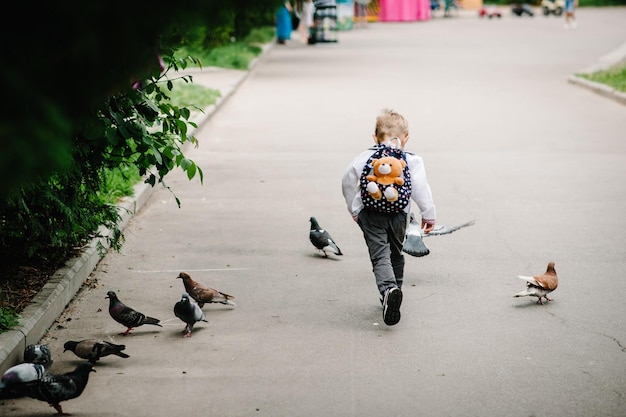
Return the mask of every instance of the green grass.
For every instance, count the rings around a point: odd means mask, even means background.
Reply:
[[[15,312],[12,308],[8,307],[0,308],[0,333],[9,330],[18,324],[21,316]]]
[[[220,90],[211,89],[194,83],[188,83],[183,80],[177,79],[179,80],[173,80],[173,88],[168,94],[172,103],[179,107],[187,107],[191,109],[203,110],[216,102],[221,96]]]
[[[114,204],[118,202],[120,198],[127,196],[132,196],[134,192],[133,188],[135,184],[142,180],[139,174],[139,170],[136,166],[132,166],[124,166],[111,170],[106,170],[105,174],[105,184],[98,194],[98,198],[105,204]]]
[[[588,74],[577,74],[581,77],[589,80],[595,82],[607,85],[621,92],[626,92],[626,62],[624,62],[608,69]]]
[[[199,59],[203,67],[210,67],[210,66],[243,70],[247,70],[253,60],[261,54],[262,50],[261,45],[269,43],[273,40],[275,33],[274,27],[264,27],[255,29],[242,41],[236,41],[229,44],[211,49],[205,49],[197,47],[182,47],[175,53],[175,57],[182,58],[189,56]]]

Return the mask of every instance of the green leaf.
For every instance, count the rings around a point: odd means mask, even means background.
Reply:
[[[186,170],[188,179],[190,180],[195,176],[196,172],[196,167],[195,163],[192,163]]]
[[[152,148],[152,154],[157,164],[161,165],[163,164],[163,160],[162,156],[160,152],[157,148]]]

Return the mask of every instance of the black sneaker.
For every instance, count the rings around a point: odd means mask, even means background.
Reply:
[[[398,323],[401,317],[400,308],[402,301],[402,292],[399,288],[396,287],[388,289],[385,293],[383,304],[383,319],[385,323],[390,326]]]

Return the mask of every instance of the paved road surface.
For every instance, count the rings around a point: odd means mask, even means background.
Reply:
[[[567,78],[626,41],[626,9],[579,9],[579,29],[565,31],[561,17],[513,18],[507,11],[501,20],[480,20],[471,16],[418,23],[378,23],[341,34],[337,45],[273,47],[216,116],[199,131],[200,147],[188,153],[204,169],[204,186],[175,173],[168,182],[183,204],[179,210],[170,191],[156,190],[147,206],[129,224],[122,252],[108,254],[91,277],[89,289],[80,293],[45,339],[54,352],[53,372],[65,372],[80,362],[70,353],[62,353],[63,341],[95,337],[126,344],[130,359],[104,358],[81,397],[62,404],[73,416],[338,416],[571,417],[626,416],[626,260],[624,231],[626,227],[626,107],[568,83]],[[450,225],[476,218],[476,225],[450,235],[426,239],[431,255],[407,260],[402,321],[392,328],[384,325],[364,242],[346,210],[340,192],[340,175],[353,156],[370,143],[375,115],[386,105],[406,114],[412,127],[408,149],[424,156],[438,210],[438,223]],[[198,324],[190,340],[181,337],[182,324],[171,311],[184,288],[176,276],[183,269],[202,282],[236,296],[237,307],[205,306],[209,323]],[[511,296],[524,288],[517,275],[543,272],[549,261],[555,261],[561,282],[548,306]],[[117,334],[125,329],[108,317],[106,291],[115,290],[123,302],[163,321],[164,328],[143,326],[124,338]],[[346,255],[323,259],[308,242],[309,218],[312,214],[332,233]],[[46,416],[54,411],[44,403],[26,399],[6,402],[0,408],[5,416]]]

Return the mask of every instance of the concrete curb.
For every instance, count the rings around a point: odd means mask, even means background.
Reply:
[[[103,237],[94,239],[84,248],[79,256],[68,261],[65,266],[57,271],[34,298],[32,303],[21,312],[21,318],[17,326],[13,329],[0,334],[0,374],[4,373],[10,367],[22,362],[24,349],[27,345],[38,343],[48,330],[62,313],[96,267],[104,255],[99,248],[104,252],[109,249],[105,238],[111,232],[103,228],[99,231]],[[153,188],[148,184],[141,182],[134,186],[134,196],[123,199],[119,205],[119,213],[121,217],[119,224],[120,230],[124,230],[130,220],[148,201],[153,192]],[[199,128],[216,113],[219,108],[230,98],[274,43],[264,45],[261,55],[252,61],[247,71],[242,71],[241,76],[232,88],[228,88],[224,91],[220,91],[221,97],[201,114],[192,120]],[[188,133],[194,136],[196,128]]]
[[[587,89],[595,93],[603,96],[613,100],[626,106],[626,93],[616,90],[604,84],[597,83],[575,75],[571,75],[568,79],[568,82],[579,86]]]
[[[102,227],[99,232],[103,237],[93,239],[81,252],[79,256],[68,261],[64,267],[56,271],[33,300],[21,313],[20,323],[13,329],[0,335],[0,369],[2,373],[15,364],[21,362],[26,345],[37,343],[61,314],[95,268],[102,257],[100,248],[104,251],[109,248],[105,239],[111,232]],[[119,223],[120,229],[124,229],[132,217],[147,201],[152,192],[152,187],[141,182],[134,187],[135,197],[123,199],[119,205],[118,212],[121,218]]]
[[[574,74],[568,77],[568,82],[575,85],[585,88],[595,93],[613,100],[623,105],[626,105],[626,93],[614,89],[604,84],[591,81]],[[621,63],[626,62],[626,42],[610,53],[603,56],[594,63],[579,73],[583,74],[590,74],[598,71],[605,70]]]

